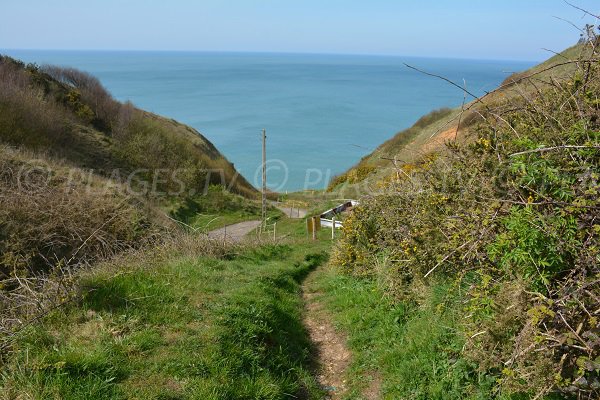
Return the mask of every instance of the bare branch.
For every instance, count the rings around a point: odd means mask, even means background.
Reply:
[[[588,11],[573,4],[565,0],[564,2],[570,6],[585,13],[586,14],[593,17],[597,19],[600,19],[600,16],[593,14]]]
[[[443,76],[427,72],[419,69],[415,67],[408,64],[404,63],[405,66],[416,71],[426,75],[438,78],[443,80],[458,88],[468,94],[472,97],[473,97],[475,101],[480,102],[483,106],[487,108],[487,104],[486,106],[480,99],[480,97],[467,90],[465,87],[462,87],[458,84],[447,78]]]
[[[572,22],[561,17],[556,16],[552,16],[555,18],[562,21],[567,23],[574,27],[574,28],[582,33],[584,33],[584,30]]]
[[[534,149],[520,152],[509,155],[509,157],[512,157],[520,155],[534,153],[538,153],[557,150],[566,149],[600,149],[600,145],[587,146],[585,145],[564,145],[560,146],[557,146]]]

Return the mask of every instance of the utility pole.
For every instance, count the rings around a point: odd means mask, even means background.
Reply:
[[[262,229],[266,229],[267,209],[267,205],[266,190],[267,192],[266,177],[266,129],[263,129],[262,132]]]

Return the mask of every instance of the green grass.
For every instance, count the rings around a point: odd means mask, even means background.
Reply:
[[[86,290],[80,302],[52,313],[39,324],[29,327],[16,342],[13,355],[4,366],[0,382],[0,389],[8,398],[121,399],[278,399],[295,397],[320,398],[322,394],[310,374],[310,343],[301,322],[302,304],[298,285],[307,274],[324,260],[325,241],[322,245],[270,245],[244,251],[227,259],[181,257],[155,266],[121,266],[118,272],[97,272],[82,280]]]
[[[360,399],[363,391],[373,379],[381,382],[381,399],[488,399],[492,382],[484,376],[479,376],[474,365],[459,357],[463,342],[457,331],[457,319],[461,317],[458,304],[446,297],[447,285],[437,284],[424,297],[428,300],[419,307],[399,302],[393,302],[384,296],[376,282],[344,275],[332,268],[319,270],[311,289],[320,293],[320,298],[334,319],[335,324],[348,335],[348,344],[353,354],[352,365],[347,373],[349,388],[347,399]]]
[[[256,220],[261,220],[261,206],[259,201],[250,199],[227,191],[221,186],[217,185],[209,186],[208,191],[203,195],[196,196],[192,198],[178,199],[172,201],[166,207],[173,218],[186,224],[199,231],[205,232],[243,221]],[[273,220],[279,220],[284,214],[273,207],[269,207],[268,212],[268,216]]]

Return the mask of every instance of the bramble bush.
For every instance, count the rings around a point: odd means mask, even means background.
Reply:
[[[421,162],[402,166],[381,182],[382,192],[365,197],[344,225],[344,235],[338,243],[332,261],[350,274],[389,282],[387,293],[396,300],[419,304],[425,301],[422,288],[441,280],[454,282],[451,296],[461,296],[464,314],[461,332],[466,343],[460,357],[476,362],[481,372],[495,380],[494,397],[521,396],[536,398],[555,396],[564,398],[595,399],[600,395],[600,254],[598,240],[600,233],[600,64],[593,50],[590,58],[573,61],[573,75],[568,81],[521,76],[510,85],[514,88],[526,81],[529,89],[520,91],[521,96],[486,103],[474,102],[471,108],[478,111],[481,121],[460,132],[465,141],[447,143],[446,150]],[[383,269],[377,267],[377,260],[384,253],[392,267]]]
[[[58,163],[50,164],[36,163],[30,160],[27,154],[7,147],[0,147],[0,288],[7,289],[17,280],[49,273],[62,267],[93,263],[110,257],[124,250],[139,247],[153,240],[158,234],[164,232],[164,222],[150,205],[124,195],[113,181],[110,185],[105,179],[80,171],[81,180],[71,179],[69,173],[74,171]]]

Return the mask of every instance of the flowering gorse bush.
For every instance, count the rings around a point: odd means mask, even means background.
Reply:
[[[383,193],[367,196],[344,225],[344,235],[337,245],[332,262],[340,266],[348,273],[363,277],[386,274],[389,295],[397,300],[420,304],[423,287],[440,280],[454,280],[452,296],[460,295],[465,316],[462,327],[465,344],[460,356],[477,362],[482,372],[494,378],[499,395],[519,394],[539,398],[550,393],[569,398],[590,399],[600,396],[600,254],[598,241],[600,234],[600,68],[595,51],[591,56],[573,63],[573,75],[569,80],[540,79],[525,76],[512,85],[519,90],[501,100],[474,102],[468,112],[479,114],[476,122],[459,128],[460,141],[448,142],[445,150],[416,163],[400,166],[378,184]],[[375,261],[383,253],[392,267],[380,269]]]

